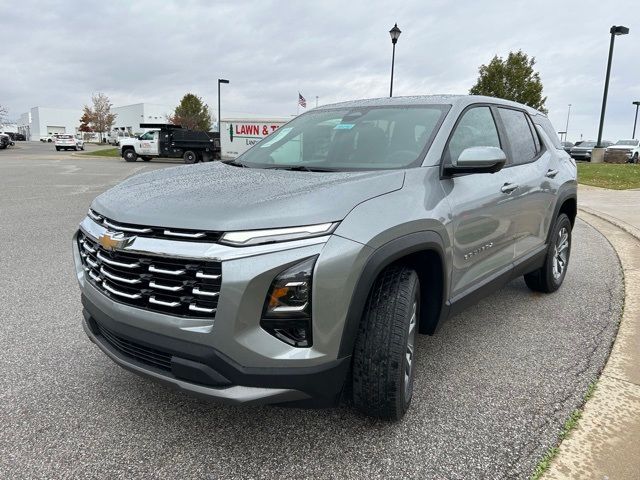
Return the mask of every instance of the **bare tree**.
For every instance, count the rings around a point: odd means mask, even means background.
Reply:
[[[8,112],[8,111],[4,106],[0,105],[0,124],[2,124]]]
[[[108,97],[102,93],[97,93],[92,96],[93,107],[92,108],[86,105],[83,108],[83,119],[89,120],[89,124],[92,130],[100,133],[100,141],[102,142],[104,133],[109,131],[113,125],[118,114],[111,113],[111,109],[112,105]]]

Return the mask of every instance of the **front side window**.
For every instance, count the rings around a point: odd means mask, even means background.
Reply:
[[[503,124],[511,147],[512,163],[516,165],[530,162],[536,157],[538,153],[527,118],[522,111],[504,108],[498,108],[499,113]]]
[[[148,132],[144,134],[139,138],[142,140],[153,140],[154,136],[154,132]]]
[[[237,162],[249,167],[315,170],[352,170],[405,168],[419,164],[437,131],[439,125],[450,107],[446,105],[426,105],[418,106],[363,107],[313,111],[299,116],[264,139],[238,158]]]
[[[459,157],[463,150],[472,147],[501,147],[497,129],[490,108],[486,106],[470,108],[465,112],[457,125],[448,145],[446,156],[448,162],[455,160]]]

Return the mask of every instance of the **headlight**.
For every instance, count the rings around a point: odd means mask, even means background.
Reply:
[[[262,328],[272,335],[290,345],[297,347],[310,347],[312,343],[311,312],[311,294],[313,269],[318,256],[313,256],[281,272],[274,280],[271,285],[265,303],[261,323]]]
[[[236,246],[249,246],[261,244],[287,241],[310,238],[327,235],[333,232],[339,223],[328,223],[306,226],[285,228],[262,230],[255,230],[228,232],[224,234],[219,241],[221,243]]]

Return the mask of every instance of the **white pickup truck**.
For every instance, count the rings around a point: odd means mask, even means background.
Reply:
[[[630,140],[619,140],[614,144],[607,147],[607,152],[617,152],[624,151],[626,154],[627,162],[636,164],[639,162],[640,152],[640,141],[635,139]]]
[[[157,128],[157,130],[151,130],[137,137],[121,138],[119,142],[119,154],[126,162],[135,162],[139,157],[144,161],[149,161],[153,158],[183,158],[185,163],[191,164],[203,161],[210,161],[220,158],[220,148],[219,135],[214,132],[204,132],[185,129],[178,125],[156,124],[140,124],[141,128]]]

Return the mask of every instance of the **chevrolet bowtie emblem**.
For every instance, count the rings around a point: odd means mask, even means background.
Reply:
[[[120,232],[113,232],[107,231],[97,239],[99,243],[105,250],[110,251],[123,249],[130,245],[136,237],[134,236],[125,236],[125,234]]]

